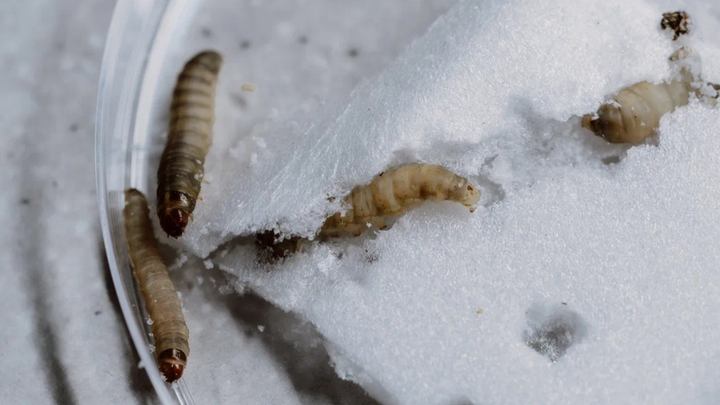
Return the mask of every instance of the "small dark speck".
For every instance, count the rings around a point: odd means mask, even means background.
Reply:
[[[20,203],[23,205],[29,205],[31,201],[29,198],[24,198],[22,199],[21,199]]]
[[[57,188],[58,186],[58,182],[56,180],[52,180],[52,182],[51,183],[54,188]]]
[[[251,46],[250,41],[246,40],[243,40],[240,45],[241,49],[247,49]]]
[[[55,43],[55,48],[60,51],[63,51],[65,47],[65,43],[63,42],[59,42]]]
[[[233,103],[235,105],[244,111],[247,107],[247,102],[245,98],[241,95],[236,93],[231,93],[230,96]]]
[[[101,312],[103,311],[98,310],[97,309],[94,313],[95,316],[97,316],[103,313]]]
[[[306,44],[308,43],[308,39],[305,35],[298,37],[298,42],[301,44]]]
[[[69,128],[70,132],[74,133],[75,132],[78,130],[78,125],[75,123],[73,123]]]
[[[348,56],[352,58],[354,58],[358,56],[359,54],[359,50],[356,48],[352,48],[348,50]]]
[[[602,159],[602,162],[607,165],[616,164],[620,162],[620,157],[618,156],[610,156]]]
[[[205,38],[211,38],[212,36],[212,31],[208,28],[202,28],[201,31],[201,35]]]

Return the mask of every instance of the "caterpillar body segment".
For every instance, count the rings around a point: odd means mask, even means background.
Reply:
[[[323,233],[330,236],[336,236],[343,233],[359,234],[370,225],[381,229],[385,228],[387,219],[400,214],[406,210],[427,200],[438,201],[448,200],[461,203],[473,211],[480,198],[480,192],[465,179],[438,165],[420,164],[414,164],[387,171],[379,175],[368,185],[357,187],[344,199],[351,208],[344,215],[337,213],[327,219],[322,228]]]
[[[612,143],[624,143],[637,144],[656,133],[662,116],[680,106],[688,104],[691,95],[695,90],[692,85],[693,80],[691,73],[683,71],[679,79],[668,83],[655,84],[647,82],[638,83],[624,89],[614,98],[614,102],[601,106],[597,113],[585,115],[582,120],[582,125],[601,137]]]
[[[158,171],[157,212],[162,229],[170,236],[177,238],[182,235],[195,207],[199,195],[204,173],[204,161],[212,142],[213,133],[215,88],[219,71],[222,64],[222,57],[214,51],[203,51],[187,62],[179,76],[173,94],[169,130],[165,148],[162,155]]]
[[[124,210],[125,231],[131,264],[136,281],[145,302],[147,312],[152,320],[152,330],[155,342],[159,370],[168,382],[172,382],[180,378],[186,366],[189,353],[189,335],[179,299],[166,267],[162,260],[149,216],[150,212],[145,196],[138,190],[130,189],[125,192],[126,204]]]

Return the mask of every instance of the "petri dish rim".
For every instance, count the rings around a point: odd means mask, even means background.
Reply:
[[[139,368],[144,368],[160,400],[165,405],[172,404],[193,405],[194,401],[183,378],[173,385],[165,383],[158,371],[154,356],[151,352],[152,339],[148,324],[142,320],[147,318],[127,257],[122,214],[124,203],[124,190],[132,186],[146,191],[147,169],[136,156],[145,151],[135,146],[147,133],[147,118],[137,108],[150,102],[156,82],[154,78],[167,49],[169,37],[188,17],[198,0],[117,0],[105,44],[97,96],[95,131],[95,166],[97,195],[102,234],[111,275],[121,309],[131,338],[140,358]]]

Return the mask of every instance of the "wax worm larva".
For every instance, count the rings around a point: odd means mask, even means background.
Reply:
[[[333,236],[343,232],[355,234],[360,233],[370,225],[383,229],[388,218],[400,214],[409,208],[427,200],[439,201],[448,200],[460,203],[468,207],[473,211],[480,198],[480,192],[465,179],[438,165],[422,164],[413,164],[384,172],[378,176],[368,185],[357,187],[344,199],[351,208],[343,215],[337,213],[327,219],[322,228],[323,233]]]
[[[204,174],[204,161],[212,142],[212,128],[214,121],[214,99],[215,87],[219,71],[222,64],[222,58],[218,53],[211,51],[203,51],[187,62],[179,76],[173,94],[169,130],[166,145],[162,155],[158,171],[157,212],[162,229],[170,236],[177,238],[181,236],[195,207]]]
[[[149,216],[149,209],[145,196],[138,190],[130,189],[125,192],[126,204],[124,210],[125,230],[129,253],[134,275],[146,305],[146,309],[153,322],[151,327],[155,342],[159,370],[168,382],[173,382],[181,377],[185,367],[189,353],[189,332],[187,328],[179,299],[166,267],[160,255]]]
[[[612,143],[623,143],[638,144],[650,136],[654,135],[659,125],[662,116],[680,106],[688,104],[691,93],[695,90],[692,86],[693,78],[689,72],[682,71],[680,77],[672,82],[655,84],[647,82],[638,83],[624,89],[615,96],[613,102],[600,107],[596,114],[589,114],[583,117],[582,125]]]
[[[682,35],[688,34],[691,21],[689,16],[686,12],[682,11],[678,11],[676,12],[672,12],[664,13],[661,22],[661,29],[671,29],[674,33],[673,40],[676,40]]]

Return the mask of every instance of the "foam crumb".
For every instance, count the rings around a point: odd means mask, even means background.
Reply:
[[[184,253],[181,253],[178,257],[168,268],[169,271],[173,271],[181,268],[188,260],[188,255]]]

